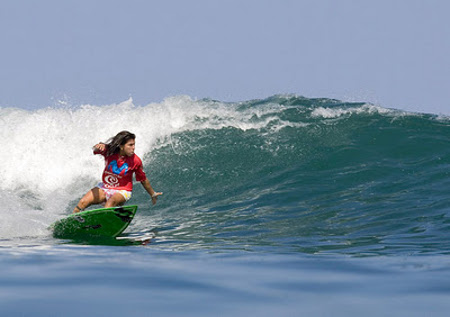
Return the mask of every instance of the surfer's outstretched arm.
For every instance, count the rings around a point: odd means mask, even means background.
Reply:
[[[162,195],[164,193],[160,192],[155,192],[152,187],[148,179],[146,179],[140,183],[142,184],[142,185],[151,197],[153,205],[156,204],[158,196]]]

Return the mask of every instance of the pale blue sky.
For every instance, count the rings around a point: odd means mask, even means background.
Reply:
[[[210,98],[225,101],[238,101],[266,97],[276,94],[290,93],[312,97],[324,97],[355,101],[369,101],[383,106],[415,111],[450,114],[450,90],[447,86],[450,78],[450,1],[442,0],[245,0],[163,0],[159,1],[71,0],[1,0],[0,7],[0,106],[31,108],[51,106],[61,99],[74,104],[105,104],[118,103],[131,97],[138,106],[158,101],[170,96],[184,94],[196,98]]]

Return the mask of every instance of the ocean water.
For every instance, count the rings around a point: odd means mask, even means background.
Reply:
[[[450,117],[406,112],[364,103],[352,103],[326,99],[312,99],[291,95],[277,95],[266,99],[232,103],[180,96],[144,106],[134,105],[132,100],[110,105],[58,106],[30,111],[12,108],[0,108],[0,145],[2,152],[0,195],[0,316],[400,316],[447,316],[450,309]],[[69,213],[82,195],[99,181],[103,166],[102,157],[92,155],[91,146],[126,129],[136,134],[136,152],[143,160],[145,170],[155,190],[165,192],[154,207],[140,184],[136,183],[130,203],[139,205],[138,214],[123,235],[127,237],[153,236],[149,245],[135,245],[54,239],[47,226]]]

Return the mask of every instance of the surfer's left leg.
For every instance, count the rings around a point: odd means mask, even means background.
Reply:
[[[105,208],[120,206],[122,205],[127,201],[123,194],[119,193],[121,192],[117,192],[109,198],[106,202],[105,204]]]

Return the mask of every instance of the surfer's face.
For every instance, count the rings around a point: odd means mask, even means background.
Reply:
[[[135,148],[135,140],[133,139],[131,139],[124,145],[120,147],[121,151],[121,155],[131,156],[134,154]]]

